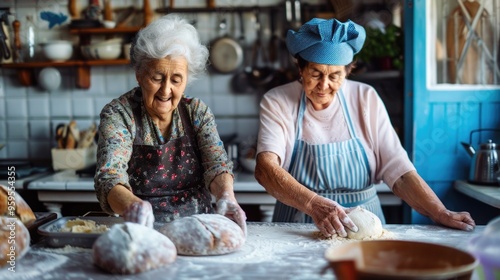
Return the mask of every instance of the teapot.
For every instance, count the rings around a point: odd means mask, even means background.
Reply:
[[[499,153],[496,143],[494,143],[490,138],[487,142],[480,144],[480,147],[478,151],[475,151],[474,147],[470,144],[462,142],[462,146],[466,149],[467,152],[472,158],[469,175],[468,179],[470,183],[484,185],[499,185],[500,170]],[[471,132],[471,139],[473,133],[481,130],[475,130]]]

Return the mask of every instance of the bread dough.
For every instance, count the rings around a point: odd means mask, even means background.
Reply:
[[[354,224],[358,227],[357,233],[347,229],[347,237],[351,239],[363,240],[377,238],[381,236],[383,232],[382,224],[380,219],[372,212],[360,207],[355,207],[348,215]]]
[[[239,249],[245,242],[246,238],[244,233],[237,223],[222,215],[218,214],[198,214],[181,218],[168,223],[159,229],[160,232],[170,238],[175,245],[177,249],[178,254],[183,255],[193,255],[197,256],[208,255],[218,255],[230,253]]]
[[[139,273],[165,266],[175,261],[177,254],[176,248],[170,239],[151,228],[136,223],[124,222],[126,223],[113,225],[110,230],[100,236],[93,245],[92,250],[93,262],[99,267],[113,274],[132,274]]]
[[[5,216],[14,217],[21,220],[24,225],[28,226],[36,220],[36,216],[30,207],[21,196],[21,195],[14,190],[12,190],[4,185],[0,185],[0,215]],[[14,196],[15,202],[15,216],[12,216],[12,212],[7,208],[12,205],[12,201],[8,200],[10,196]]]
[[[30,236],[29,232],[27,228],[19,219],[0,216],[0,267],[10,265],[12,260],[14,265],[22,258],[29,249],[30,240]],[[14,249],[12,252],[12,246]]]

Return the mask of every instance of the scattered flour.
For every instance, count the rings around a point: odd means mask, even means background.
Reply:
[[[281,257],[283,262],[290,258],[289,253],[309,249],[313,249],[317,248],[317,252],[322,256],[326,249],[332,246],[337,246],[349,242],[353,242],[358,241],[337,236],[333,236],[329,238],[324,237],[313,224],[285,224],[264,225],[254,224],[248,226],[248,235],[245,243],[240,250],[226,255],[214,256],[198,256],[194,257],[186,256],[178,256],[179,259],[190,261],[225,262],[256,263],[265,262],[271,260],[276,261]],[[380,237],[372,239],[395,239],[395,234],[384,229]],[[196,266],[196,264],[189,262],[191,265]],[[275,229],[280,226],[280,230]],[[311,257],[313,262],[315,257]]]
[[[87,252],[91,253],[92,251],[92,249],[91,248],[87,248],[77,247],[69,245],[66,245],[66,246],[59,248],[51,248],[45,247],[40,249],[47,252],[63,254],[67,254],[81,252]]]
[[[326,237],[320,232],[318,231],[313,234],[315,238],[322,240],[326,242],[331,246],[336,246],[351,242],[356,242],[360,240],[341,237],[335,234],[330,237]],[[382,232],[380,236],[376,237],[371,237],[365,238],[362,240],[377,240],[392,239],[396,239],[396,234],[385,229],[382,229]]]
[[[63,255],[54,254],[47,252],[40,251],[30,250],[29,254],[25,255],[21,260],[16,263],[15,273],[7,270],[8,266],[0,270],[0,279],[24,280],[25,279],[42,279],[45,274],[59,267],[68,261],[68,257]]]

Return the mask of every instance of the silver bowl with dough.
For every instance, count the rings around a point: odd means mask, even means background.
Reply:
[[[333,270],[338,280],[353,279],[404,279],[470,279],[475,268],[478,264],[478,260],[470,253],[452,247],[423,242],[396,240],[364,240],[328,248],[324,254],[328,262],[328,268]]]

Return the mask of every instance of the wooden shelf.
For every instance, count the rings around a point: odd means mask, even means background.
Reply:
[[[278,6],[249,6],[241,7],[229,6],[225,7],[221,6],[220,7],[210,8],[206,7],[198,8],[158,8],[154,11],[161,14],[178,13],[213,13],[234,12],[253,12],[257,10],[262,12],[263,11],[280,9]]]
[[[130,61],[126,59],[117,59],[115,60],[72,60],[61,62],[49,62],[51,61],[38,62],[16,63],[2,64],[1,67],[8,69],[17,69],[18,79],[23,86],[32,86],[35,81],[33,71],[32,69],[48,67],[76,67],[76,71],[75,84],[77,88],[87,89],[90,88],[90,66],[128,65]]]
[[[90,66],[97,66],[127,65],[131,62],[127,59],[105,60],[85,60],[70,60],[62,62],[43,61],[19,63],[0,64],[0,67],[8,69],[17,69],[19,82],[24,86],[32,86],[35,81],[33,71],[32,69],[48,67],[76,67],[76,87],[84,89],[90,88]],[[79,36],[79,46],[89,44],[92,36],[102,34],[102,35],[123,34],[134,34],[139,31],[141,27],[128,27],[104,28],[100,27],[96,28],[70,28],[68,33]]]
[[[81,34],[107,34],[126,33],[135,33],[139,31],[141,27],[122,27],[108,28],[104,28],[98,27],[100,28],[70,28],[69,30],[70,34],[80,35]]]

